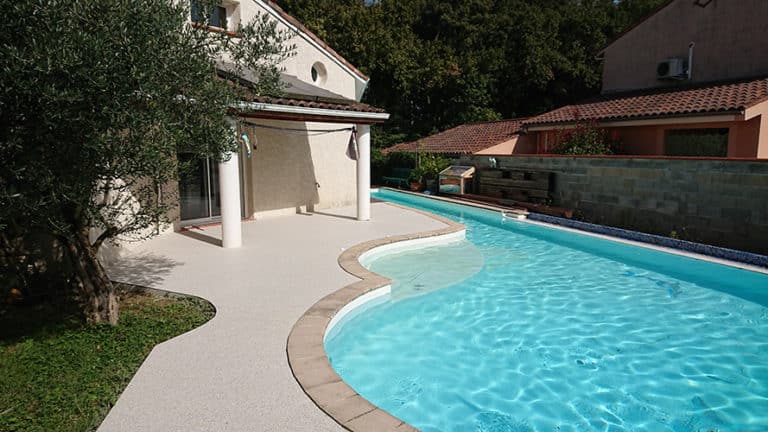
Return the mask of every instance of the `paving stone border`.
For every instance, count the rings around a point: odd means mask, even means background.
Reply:
[[[445,228],[423,232],[394,236],[368,241],[346,249],[338,258],[338,263],[345,271],[361,280],[348,285],[328,295],[310,307],[294,325],[288,337],[287,346],[288,361],[295,378],[304,391],[318,407],[346,429],[353,432],[381,431],[414,432],[415,428],[369,402],[343,381],[331,366],[324,348],[324,339],[328,326],[335,315],[345,306],[357,298],[371,291],[390,285],[392,280],[368,270],[359,261],[360,256],[371,250],[384,245],[405,241],[447,235],[466,230],[463,224],[423,211],[402,206],[392,203],[385,204],[416,212],[445,224]]]

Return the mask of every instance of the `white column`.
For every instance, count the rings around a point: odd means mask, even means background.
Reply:
[[[224,156],[224,160],[218,163],[220,197],[222,228],[222,246],[225,248],[239,248],[242,244],[241,211],[241,201],[239,170],[239,152],[235,151]],[[237,128],[233,125],[233,134],[237,133]]]
[[[357,183],[357,219],[361,221],[366,221],[370,220],[370,125],[357,125],[358,136]]]

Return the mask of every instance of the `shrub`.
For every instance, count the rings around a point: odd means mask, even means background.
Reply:
[[[610,135],[605,129],[601,128],[596,120],[578,120],[575,127],[576,128],[564,130],[559,132],[556,139],[558,143],[552,148],[551,152],[557,154],[576,155],[608,155],[615,154],[618,148],[619,143],[617,137]]]
[[[433,179],[437,178],[440,172],[452,164],[452,160],[441,155],[442,154],[420,152],[419,157],[419,167],[423,173],[424,177],[428,179]]]

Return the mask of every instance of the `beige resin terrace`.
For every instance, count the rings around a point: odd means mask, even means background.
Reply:
[[[344,254],[348,271],[354,264],[346,251],[356,254],[376,244],[463,230],[458,224],[386,203],[373,203],[371,221],[356,221],[356,208],[350,207],[319,213],[304,213],[242,224],[243,246],[237,249],[220,248],[221,226],[214,226],[160,236],[136,248],[108,270],[112,278],[119,281],[203,297],[214,304],[217,314],[210,322],[188,333],[156,346],[142,365],[100,427],[99,432],[146,431],[335,431],[343,428],[315,405],[293,376],[286,353],[286,342],[295,323],[317,301],[348,285],[378,287],[385,279],[362,281],[344,271],[337,260]],[[341,401],[340,405],[323,408],[351,430],[412,430],[405,424],[370,405],[336,377],[329,380],[324,369],[309,366],[300,378],[308,393],[329,391],[332,398]],[[305,345],[293,354],[306,366],[306,358],[327,362],[321,345]],[[323,354],[322,359],[303,357],[301,349],[313,349]],[[345,289],[335,295],[360,295]],[[304,317],[297,327],[300,333],[307,321]]]

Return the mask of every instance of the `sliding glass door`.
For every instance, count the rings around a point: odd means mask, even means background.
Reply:
[[[208,222],[217,220],[220,216],[219,180],[217,165],[207,158],[200,158],[195,155],[182,153],[178,155],[181,166],[179,184],[180,213],[182,225],[187,225],[195,223]]]

